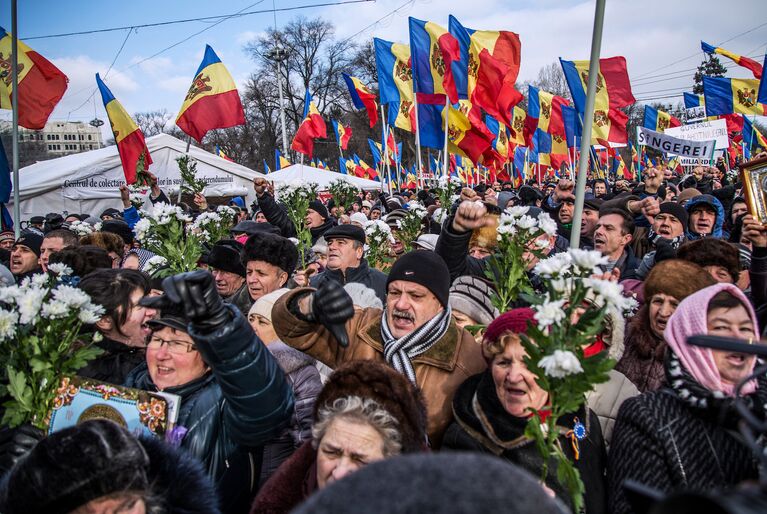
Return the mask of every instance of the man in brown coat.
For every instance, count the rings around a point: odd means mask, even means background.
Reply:
[[[349,297],[340,285],[332,281],[324,282],[319,289],[299,288],[285,295],[275,304],[272,315],[273,325],[282,341],[334,368],[345,362],[355,360],[383,360],[405,375],[422,390],[426,402],[430,442],[435,448],[440,445],[443,433],[452,418],[451,402],[455,391],[464,380],[483,371],[486,366],[480,347],[468,332],[455,326],[448,301],[449,289],[449,272],[443,260],[433,252],[414,251],[402,256],[391,269],[386,285],[387,293],[385,310],[373,309],[355,310]]]

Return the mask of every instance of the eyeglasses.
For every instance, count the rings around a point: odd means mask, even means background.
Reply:
[[[147,341],[146,348],[149,350],[157,350],[161,349],[162,345],[166,344],[170,353],[175,354],[180,354],[189,353],[196,350],[196,346],[192,343],[186,341],[174,340],[164,340],[158,337],[153,336]]]

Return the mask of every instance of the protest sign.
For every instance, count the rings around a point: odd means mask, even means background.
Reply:
[[[662,133],[650,130],[644,127],[637,127],[637,144],[651,147],[664,153],[670,153],[685,157],[703,158],[711,156],[714,150],[715,143],[713,140],[703,141],[693,141],[681,139]]]
[[[716,143],[715,149],[719,150],[724,149],[729,147],[729,140],[726,121],[722,119],[717,120],[707,121],[665,129],[664,134],[688,141],[705,141],[714,140]]]

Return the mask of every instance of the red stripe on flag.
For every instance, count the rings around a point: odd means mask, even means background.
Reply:
[[[117,145],[119,154],[127,184],[133,184],[136,180],[136,166],[141,154],[145,152],[145,164],[147,168],[153,162],[147,148],[142,131],[137,129],[121,140]]]
[[[245,124],[245,116],[237,89],[201,98],[190,105],[176,123],[183,131],[200,143],[207,132],[214,129],[230,127]]]
[[[438,38],[437,43],[442,54],[445,70],[443,78],[443,85],[448,97],[452,103],[458,103],[458,94],[452,72],[451,62],[460,60],[460,47],[456,38],[449,33],[445,33]]]

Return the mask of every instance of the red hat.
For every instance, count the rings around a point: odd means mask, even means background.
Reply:
[[[492,360],[487,350],[488,345],[497,341],[504,333],[509,332],[517,334],[526,333],[528,326],[528,321],[533,320],[535,312],[529,307],[511,309],[500,316],[490,323],[485,332],[483,338],[483,354],[488,361]]]

